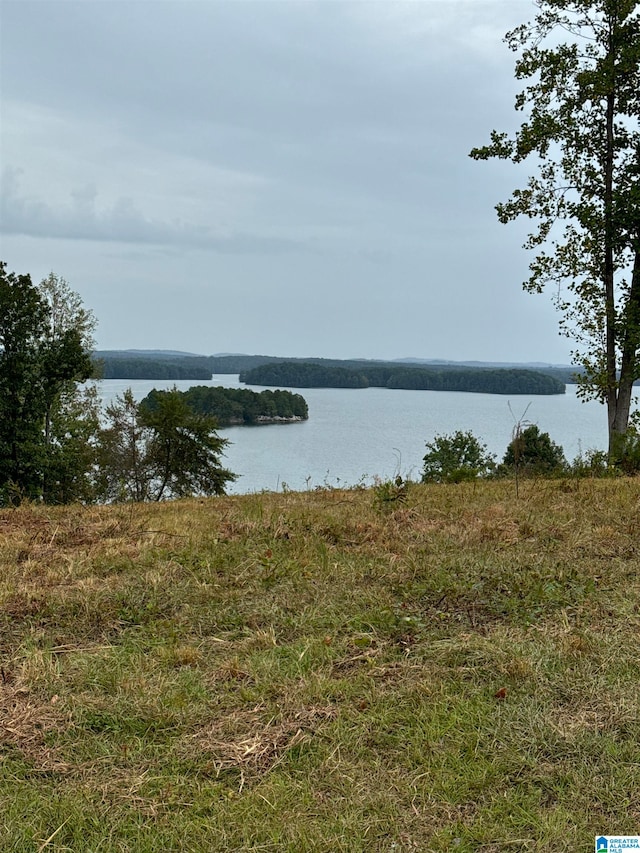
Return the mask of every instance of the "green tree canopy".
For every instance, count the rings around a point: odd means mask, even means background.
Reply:
[[[4,262],[0,262],[0,503],[14,502],[23,497],[47,499],[48,472],[51,466],[52,418],[54,409],[59,409],[63,393],[90,376],[92,371],[89,349],[86,345],[85,328],[77,324],[62,321],[63,309],[48,297],[53,292],[44,284],[39,287],[33,285],[29,276],[8,272]]]
[[[188,407],[195,413],[213,417],[219,427],[243,424],[251,425],[288,420],[306,420],[308,416],[308,405],[301,395],[282,390],[268,390],[257,392],[242,388],[227,388],[220,386],[193,386],[187,390],[180,393]],[[165,392],[154,389],[140,402],[140,407],[154,410]]]
[[[474,479],[479,476],[485,476],[494,468],[494,458],[483,444],[470,431],[464,432],[459,430],[451,435],[436,435],[432,442],[426,444],[427,452],[424,457],[424,462],[422,482],[458,482]]]
[[[99,451],[98,455],[100,472],[98,494],[101,499],[109,502],[123,500],[150,501],[189,496],[194,494],[223,495],[227,484],[236,479],[235,474],[221,466],[220,457],[228,441],[219,437],[215,430],[216,422],[212,417],[195,413],[190,409],[181,393],[175,389],[156,393],[153,407],[137,405],[130,389],[106,409],[107,423],[100,433]]]
[[[517,430],[516,434],[508,446],[502,464],[507,468],[534,474],[547,474],[562,470],[567,466],[562,447],[553,442],[547,432],[540,432],[538,425],[532,424],[521,430]]]

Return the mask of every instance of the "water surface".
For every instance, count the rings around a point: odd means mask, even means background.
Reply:
[[[530,395],[509,397],[474,393],[398,390],[379,388],[355,389],[289,389],[304,396],[309,405],[309,420],[305,422],[220,429],[220,434],[231,442],[226,451],[225,465],[239,475],[239,480],[228,489],[232,493],[282,489],[284,485],[296,491],[321,485],[352,485],[362,482],[371,483],[375,477],[387,478],[399,473],[419,479],[426,443],[437,434],[447,434],[459,429],[472,431],[501,460],[511,437],[515,421],[520,418],[536,424],[563,448],[569,461],[588,449],[604,449],[607,443],[606,410],[596,402],[583,403],[577,399],[574,386],[568,386],[566,395],[540,396]],[[130,386],[136,399],[140,400],[153,388],[163,389],[175,386],[183,391],[194,385],[240,387],[260,391],[265,388],[240,384],[237,375],[215,375],[211,381],[179,380],[104,380],[98,383],[101,396],[106,403]]]

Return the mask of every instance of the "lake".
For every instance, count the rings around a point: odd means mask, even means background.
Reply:
[[[596,402],[583,403],[577,399],[574,386],[568,386],[566,395],[542,396],[506,396],[470,393],[394,390],[379,388],[355,389],[289,389],[304,396],[309,406],[309,418],[307,422],[220,429],[220,435],[232,442],[226,449],[225,464],[240,477],[229,489],[229,493],[244,493],[264,490],[281,490],[285,485],[295,491],[324,485],[342,486],[373,482],[375,477],[389,478],[399,474],[419,480],[426,443],[436,435],[471,430],[500,461],[510,441],[516,418],[536,424],[564,449],[566,457],[571,461],[582,451],[607,448],[606,409]],[[104,380],[98,383],[100,396],[106,404],[130,386],[137,401],[154,388],[163,389],[175,386],[182,391],[196,384],[260,390],[265,388],[238,383],[238,375],[215,375],[209,382],[192,380]]]

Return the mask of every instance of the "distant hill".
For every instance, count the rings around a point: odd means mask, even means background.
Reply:
[[[460,361],[443,359],[427,359],[408,357],[406,358],[393,359],[393,363],[429,365],[439,366],[443,365],[488,368],[505,368],[528,369],[538,370],[543,369],[575,369],[571,365],[540,362],[491,361],[465,360]]]
[[[198,354],[181,351],[165,350],[150,350],[129,349],[125,350],[96,350],[93,354],[96,359],[164,359],[200,357]]]

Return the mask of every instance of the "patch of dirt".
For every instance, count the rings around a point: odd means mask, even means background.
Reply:
[[[46,737],[48,732],[68,727],[71,715],[62,708],[59,698],[55,695],[47,702],[39,701],[25,688],[16,687],[8,683],[0,683],[0,750],[7,746],[16,748],[28,762],[32,763],[35,769],[44,772],[52,771],[63,772],[69,771],[72,767],[60,759],[57,749],[47,746]]]
[[[6,616],[16,619],[22,619],[36,616],[49,612],[49,605],[45,597],[39,594],[21,591],[9,595],[5,598],[2,604],[2,608]]]
[[[244,787],[248,778],[260,776],[274,769],[285,757],[288,751],[310,739],[320,726],[336,717],[337,709],[332,706],[316,706],[306,707],[265,720],[265,709],[262,704],[249,711],[238,712],[201,728],[197,733],[191,736],[191,747],[196,749],[199,754],[205,753],[211,756],[211,765],[218,777],[225,771],[235,770],[240,772],[240,788]]]

